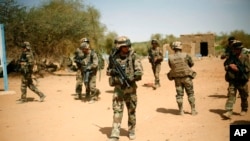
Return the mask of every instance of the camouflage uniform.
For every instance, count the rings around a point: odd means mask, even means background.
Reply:
[[[78,47],[75,53],[74,61],[76,64],[77,68],[76,72],[77,70],[76,75],[76,85],[75,90],[77,97],[77,98],[81,99],[82,93],[82,87],[83,81],[81,69],[81,62],[83,57],[83,53],[82,52]],[[88,93],[90,92],[85,92]]]
[[[117,53],[112,55],[114,59],[122,68],[124,72],[129,80],[130,87],[128,87],[124,84],[120,84],[122,83],[118,80],[119,75],[116,72],[113,64],[109,63],[109,70],[107,70],[107,74],[112,78],[115,80],[114,85],[112,84],[110,85],[114,86],[113,103],[112,103],[114,115],[113,116],[113,127],[110,140],[118,140],[120,135],[120,131],[123,114],[124,107],[124,103],[125,103],[128,113],[128,126],[129,138],[131,139],[135,139],[136,114],[137,100],[137,88],[136,81],[137,81],[141,80],[142,72],[143,74],[143,69],[140,60],[137,54],[129,47],[131,46],[130,41],[127,37],[123,36],[122,36],[118,38],[119,44],[119,48],[117,52]],[[121,55],[121,48],[127,48],[129,51],[125,54],[127,55]]]
[[[194,95],[193,84],[192,80],[195,76],[196,74],[191,68],[194,64],[193,60],[192,59],[188,54],[184,53],[181,52],[182,48],[181,42],[175,41],[172,46],[175,51],[175,54],[169,56],[169,60],[168,62],[171,69],[169,73],[168,74],[168,78],[175,81],[176,93],[177,91],[176,99],[179,109],[179,111],[181,115],[184,114],[183,111],[183,104],[184,88],[187,94],[189,103],[191,107],[191,113],[192,115],[196,115],[197,113],[195,109],[195,99]]]
[[[45,96],[42,92],[37,89],[37,88],[33,83],[32,77],[34,61],[34,57],[32,52],[30,46],[29,42],[24,42],[23,49],[23,51],[19,60],[20,66],[21,64],[21,75],[22,73],[21,82],[21,93],[22,91],[21,98],[21,102],[25,102],[27,101],[26,97],[27,91],[27,87],[34,92],[40,97],[40,101],[42,102],[44,100]]]
[[[100,90],[96,88],[96,76],[98,68],[98,59],[97,55],[94,51],[90,49],[89,44],[85,43],[83,43],[83,45],[82,49],[86,49],[88,50],[84,53],[83,58],[81,62],[82,67],[81,69],[83,80],[87,77],[86,75],[86,71],[89,71],[90,73],[88,78],[88,82],[84,82],[86,90],[86,98],[92,102],[97,101],[100,93]]]
[[[161,48],[160,49],[159,44],[157,40],[154,39],[151,41],[152,47],[149,48],[148,53],[149,62],[150,62],[152,66],[152,70],[155,78],[154,88],[159,87],[160,85],[160,80],[159,75],[161,68],[161,63],[163,59],[163,56]]]
[[[248,95],[248,82],[250,70],[250,64],[248,54],[244,54],[242,51],[242,43],[239,41],[235,40],[232,46],[233,46],[233,54],[230,55],[224,63],[224,65],[226,72],[225,78],[228,83],[229,83],[228,92],[228,98],[225,105],[225,108],[227,112],[223,114],[225,117],[230,118],[232,114],[233,108],[233,106],[236,100],[236,94],[238,89],[241,100],[241,115],[245,115],[248,109],[248,99],[247,101]],[[236,65],[238,69],[236,69],[231,65]]]
[[[75,91],[78,99],[81,99],[82,97],[82,86],[83,82],[82,71],[81,72],[82,65],[81,63],[84,55],[81,49],[82,48],[81,45],[79,49],[78,47],[75,52],[74,61],[76,64],[77,68],[76,72],[77,70],[76,75],[76,84]],[[89,43],[89,39],[84,37],[85,38],[80,39],[81,44],[84,43],[90,44]],[[90,95],[90,91],[88,90],[89,91],[85,91],[86,96],[87,95]]]
[[[232,53],[232,44],[235,39],[236,38],[232,36],[228,38],[228,44],[225,49],[225,52],[221,55],[221,59],[224,59],[229,57]]]

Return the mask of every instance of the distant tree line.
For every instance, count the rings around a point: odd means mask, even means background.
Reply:
[[[95,7],[85,4],[84,1],[78,0],[48,0],[44,1],[38,6],[29,8],[18,4],[16,0],[2,0],[0,3],[0,23],[5,25],[5,33],[7,56],[11,58],[17,58],[20,50],[20,46],[23,41],[30,41],[33,50],[39,58],[57,58],[63,56],[71,56],[75,50],[80,44],[80,39],[87,36],[91,41],[91,45],[96,51],[109,53],[111,49],[114,46],[113,39],[119,35],[114,32],[107,32],[107,27],[100,22],[101,13]],[[219,50],[226,46],[228,36],[234,36],[243,42],[245,47],[250,47],[250,35],[245,33],[244,31],[237,30],[227,34],[216,35],[215,38],[216,43]],[[173,35],[164,35],[156,33],[150,36],[151,39],[158,39],[162,45],[179,39]],[[147,48],[150,44],[150,40],[143,42],[134,42],[132,38],[131,40],[136,51],[141,55],[147,55]]]

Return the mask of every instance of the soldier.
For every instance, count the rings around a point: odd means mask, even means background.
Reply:
[[[162,51],[157,40],[156,39],[152,39],[154,40],[151,40],[151,45],[152,45],[148,50],[148,57],[149,61],[151,64],[153,73],[155,78],[155,82],[153,88],[156,89],[158,87],[160,87],[160,80],[159,75],[161,68],[161,63],[163,60],[163,56]]]
[[[239,40],[235,40],[232,44],[232,56],[231,54],[224,63],[225,71],[226,69],[226,74],[225,78],[228,83],[229,83],[228,92],[228,98],[225,105],[225,108],[227,112],[222,115],[230,119],[233,112],[233,104],[235,103],[237,90],[239,91],[239,93],[241,100],[241,111],[240,115],[244,116],[246,113],[248,109],[248,99],[247,101],[248,95],[248,84],[250,68],[250,64],[248,56],[248,54],[244,54],[242,51],[243,45],[242,47],[242,42],[238,41]]]
[[[232,52],[232,44],[235,39],[236,38],[232,36],[228,38],[228,44],[226,48],[224,53],[221,55],[221,59],[224,59],[229,57]]]
[[[81,69],[82,75],[86,90],[86,94],[85,97],[88,101],[89,99],[89,103],[93,103],[98,100],[100,94],[100,90],[96,88],[96,76],[98,68],[98,59],[97,54],[94,52],[95,51],[90,49],[90,44],[84,42],[84,43],[81,44],[81,48],[83,53],[83,57],[81,63]]]
[[[34,92],[40,97],[40,102],[43,102],[46,96],[40,91],[39,91],[33,83],[32,76],[33,71],[34,59],[33,52],[31,50],[30,43],[25,41],[22,46],[23,50],[20,59],[18,61],[21,67],[21,72],[22,76],[21,81],[21,93],[22,91],[20,102],[22,103],[27,102],[26,96],[27,92],[27,87]]]
[[[114,115],[113,113],[113,125],[111,134],[110,141],[118,141],[120,134],[121,123],[123,115],[124,103],[125,103],[128,113],[128,131],[130,140],[136,139],[135,138],[136,115],[137,99],[137,91],[136,93],[137,88],[136,81],[140,81],[143,73],[142,65],[138,56],[131,48],[131,44],[130,39],[125,36],[117,37],[117,50],[113,52],[110,58],[109,66],[109,70],[107,70],[107,75],[110,76],[110,86],[114,86],[114,91],[112,103]]]
[[[194,64],[192,59],[187,53],[183,53],[182,50],[182,43],[178,41],[175,42],[173,42],[172,47],[172,48],[175,52],[175,53],[169,56],[169,60],[168,62],[171,69],[167,76],[168,76],[169,80],[173,80],[175,81],[176,93],[177,91],[176,99],[178,106],[179,110],[179,114],[182,115],[184,114],[183,109],[183,104],[184,88],[187,94],[189,103],[191,107],[191,113],[192,115],[196,115],[197,113],[195,109],[195,99],[194,94],[192,78],[193,80],[196,74],[191,68]]]
[[[76,49],[74,58],[73,58],[75,63],[76,63],[77,68],[76,69],[77,73],[76,71],[76,85],[75,89],[76,95],[77,96],[76,99],[82,99],[82,89],[83,79],[82,75],[81,68],[82,67],[81,62],[83,58],[83,53],[81,49],[81,45],[80,48],[78,48]],[[89,42],[88,38],[83,38],[79,41],[81,41],[81,43],[85,43],[89,44]],[[88,91],[85,92],[85,94],[89,94],[90,92],[88,88]]]

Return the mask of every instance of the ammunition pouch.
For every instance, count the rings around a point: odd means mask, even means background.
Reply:
[[[193,79],[196,77],[197,73],[193,71],[192,72],[191,71],[189,76]]]
[[[248,81],[248,75],[245,73],[241,73],[243,74],[238,73],[238,74],[231,71],[227,71],[225,75],[225,79],[227,82],[232,81],[238,81],[244,83]]]
[[[114,76],[110,76],[109,79],[109,84],[112,88],[113,87],[116,85],[121,85],[119,78]]]
[[[168,72],[167,74],[167,78],[171,81],[174,79],[171,74],[171,72]]]
[[[163,60],[163,58],[159,58],[161,59],[157,59],[155,63],[158,64],[162,62]]]
[[[142,78],[142,76],[140,75],[135,75],[134,77],[134,81],[140,81]]]

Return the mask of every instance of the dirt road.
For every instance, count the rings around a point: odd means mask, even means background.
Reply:
[[[101,89],[100,101],[93,104],[74,99],[75,95],[75,77],[73,73],[70,75],[47,75],[43,78],[39,78],[38,88],[46,94],[47,96],[44,102],[39,102],[39,97],[29,90],[27,95],[29,102],[22,104],[17,104],[20,97],[20,77],[9,73],[9,90],[16,91],[16,94],[5,94],[0,95],[0,140],[3,141],[106,141],[109,136],[111,131],[113,111],[112,110],[112,96],[113,88],[108,85],[108,79],[105,75],[104,69],[101,76],[101,81],[97,80],[97,86]],[[167,79],[166,74],[169,70],[167,62],[163,62],[160,76],[161,82],[161,87],[154,91],[151,87],[144,86],[144,84],[153,83],[154,79],[152,73],[150,65],[147,59],[142,60],[144,71],[144,75],[142,81],[138,82],[138,101],[137,114],[136,141],[229,141],[229,124],[250,124],[250,112],[245,116],[240,116],[240,100],[238,97],[234,107],[234,113],[231,120],[225,120],[221,115],[225,112],[224,108],[226,100],[227,90],[227,84],[224,79],[225,72],[223,66],[223,60],[214,57],[210,58],[195,59],[195,65],[193,69],[197,72],[197,76],[194,80],[194,86],[198,116],[190,116],[190,107],[187,100],[187,96],[184,97],[184,108],[185,114],[182,116],[178,115],[177,105],[175,99],[175,93],[174,82]],[[125,141],[129,140],[127,136],[127,115],[126,110],[123,118],[120,141]],[[1,77],[0,82],[0,89],[3,89],[3,80]]]

